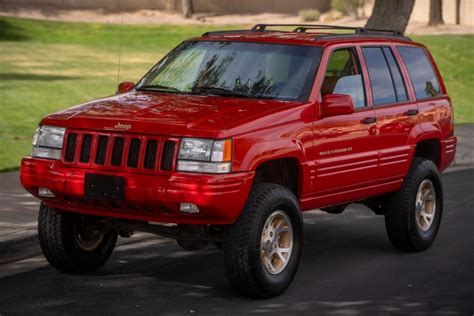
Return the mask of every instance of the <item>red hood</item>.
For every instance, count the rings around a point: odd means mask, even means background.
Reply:
[[[128,132],[183,136],[215,137],[218,133],[253,119],[257,119],[269,114],[296,104],[295,103],[266,100],[255,100],[236,98],[229,98],[209,96],[179,95],[160,93],[133,92],[125,94],[114,96],[85,103],[51,115],[43,119],[42,124],[46,124],[74,128],[85,128],[99,130],[123,130],[129,127]]]

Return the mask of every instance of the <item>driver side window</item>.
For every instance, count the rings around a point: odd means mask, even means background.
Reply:
[[[366,107],[366,101],[360,65],[358,61],[357,54],[354,48],[345,48],[336,50],[333,52],[329,60],[321,90],[321,95],[332,94],[344,94],[349,95],[352,97],[355,109],[356,108]]]

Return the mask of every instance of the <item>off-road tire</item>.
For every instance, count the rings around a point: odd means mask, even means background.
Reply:
[[[242,213],[238,219],[224,234],[223,248],[227,278],[232,286],[245,295],[254,298],[268,298],[280,295],[289,287],[296,273],[302,252],[303,238],[303,222],[299,202],[293,193],[285,187],[274,184],[262,183],[254,186]],[[263,268],[261,257],[261,237],[266,220],[276,210],[282,210],[290,219],[293,231],[293,245],[290,258],[282,271],[277,274],[271,274]]]
[[[442,215],[443,205],[443,194],[442,185],[437,167],[431,160],[420,158],[414,158],[412,165],[406,178],[400,190],[390,196],[386,206],[385,221],[387,233],[390,240],[393,245],[400,250],[412,252],[423,251],[429,248],[433,243],[439,229]],[[418,227],[416,220],[416,207],[415,202],[418,189],[420,185],[425,179],[429,179],[433,183],[436,194],[436,209],[433,221],[429,229],[424,232]]]
[[[77,214],[63,211],[54,208],[48,207],[42,204],[40,207],[38,221],[38,233],[40,245],[44,255],[51,265],[65,272],[72,273],[85,273],[92,272],[103,266],[110,256],[114,249],[117,239],[117,233],[112,230],[107,232],[99,245],[94,249],[90,251],[85,251],[78,245],[74,236],[74,221],[81,219]]]

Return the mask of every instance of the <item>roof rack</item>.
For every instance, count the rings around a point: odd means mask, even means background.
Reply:
[[[405,37],[403,33],[399,31],[391,30],[376,29],[361,27],[338,26],[332,25],[304,24],[256,24],[251,29],[243,30],[236,30],[214,31],[206,32],[201,36],[208,36],[232,34],[242,33],[263,32],[288,32],[305,33],[310,30],[319,30],[323,31],[336,30],[345,30],[354,31],[354,33],[326,33],[318,35],[318,38],[327,38],[350,37],[357,36],[380,37],[396,37],[407,40],[411,40],[407,37]],[[269,27],[293,27],[293,31],[281,30],[268,30]]]
[[[213,31],[209,31],[202,34],[203,37],[208,36],[218,35],[222,35],[238,33],[249,33],[253,31],[251,30],[245,29],[247,30],[231,30]]]
[[[251,28],[251,31],[258,32],[262,32],[267,31],[267,27],[297,27],[292,31],[295,32],[304,33],[309,30],[351,30],[355,32],[355,34],[361,35],[382,33],[383,34],[393,36],[403,36],[403,33],[399,31],[378,29],[374,29],[362,27],[337,26],[333,25],[304,24],[303,24],[257,24]]]

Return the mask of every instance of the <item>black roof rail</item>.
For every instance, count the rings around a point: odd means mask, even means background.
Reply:
[[[375,29],[360,27],[339,26],[333,25],[304,24],[257,24],[252,27],[251,31],[257,32],[261,32],[266,31],[268,27],[297,27],[292,31],[295,32],[303,33],[309,30],[352,30],[356,34],[360,35],[373,34],[383,34],[393,36],[403,36],[402,32],[391,30]]]
[[[207,32],[202,35],[204,37],[209,36],[244,33],[261,32],[289,32],[304,33],[310,30],[319,30],[323,31],[336,30],[347,30],[355,32],[353,33],[326,33],[318,35],[317,39],[326,38],[324,39],[361,36],[374,37],[397,37],[403,39],[410,40],[409,38],[404,36],[402,32],[392,30],[374,29],[362,27],[339,26],[335,25],[302,24],[256,24],[251,29],[241,30],[234,30],[212,31]],[[294,27],[293,31],[277,30],[268,30],[267,27]]]
[[[251,30],[245,29],[247,30],[231,30],[213,31],[209,31],[202,34],[203,37],[207,36],[220,35],[230,34],[237,33],[249,33],[253,31]]]

